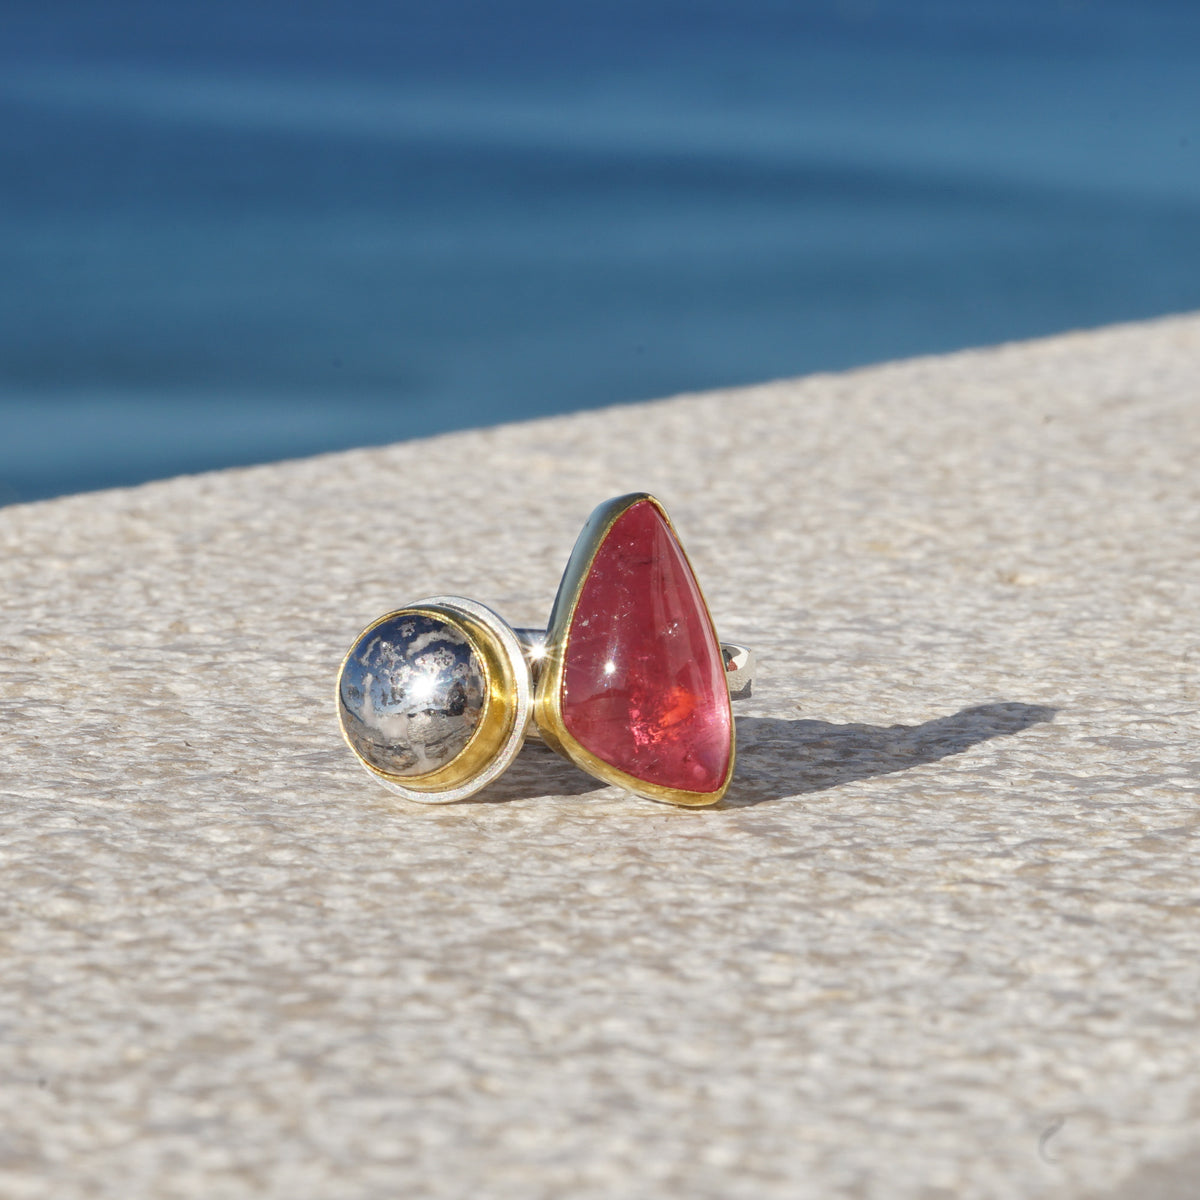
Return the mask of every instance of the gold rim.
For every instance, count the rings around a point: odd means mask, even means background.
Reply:
[[[649,501],[662,516],[695,579],[695,571],[663,505],[650,493],[638,492],[614,498],[597,507],[586,522],[571,553],[553,604],[535,696],[535,719],[544,741],[588,773],[649,799],[689,807],[709,806],[718,802],[725,796],[734,770],[736,748],[733,716],[730,708],[730,754],[726,773],[719,788],[711,792],[695,792],[646,782],[602,760],[577,741],[566,728],[561,711],[561,693],[567,638],[583,588],[591,571],[596,554],[617,520],[638,502]],[[721,645],[703,592],[696,579],[703,609],[718,645]],[[726,680],[726,705],[730,704]]]

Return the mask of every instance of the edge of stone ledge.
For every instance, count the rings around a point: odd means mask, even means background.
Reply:
[[[853,380],[923,369],[934,363],[963,365],[982,360],[1003,361],[1015,355],[1060,355],[1091,345],[1107,347],[1113,340],[1139,336],[1153,330],[1169,330],[1173,325],[1200,347],[1200,310],[1175,312],[1145,319],[1069,329],[1046,335],[862,364],[838,370],[824,370],[796,376],[783,376],[718,388],[687,391],[649,399],[618,402],[568,412],[463,428],[407,440],[365,445],[295,457],[162,477],[126,486],[89,490],[29,501],[0,502],[0,520],[7,514],[59,505],[105,502],[152,495],[155,491],[188,483],[199,485],[209,481],[244,479],[285,469],[331,462],[363,455],[388,453],[398,446],[442,446],[504,430],[553,429],[585,419],[642,409],[690,403],[705,397],[747,395],[835,379]]]

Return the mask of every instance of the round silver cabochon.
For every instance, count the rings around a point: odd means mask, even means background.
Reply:
[[[532,699],[529,672],[516,636],[504,620],[486,606],[461,597],[444,596],[418,601],[373,623],[355,642],[342,665],[337,692],[339,716],[347,741],[363,763],[383,783],[411,800],[436,803],[461,799],[486,785],[506,768],[518,752],[528,725]],[[512,729],[494,758],[466,783],[437,791],[406,787],[405,780],[425,775],[451,763],[466,748],[482,719],[487,701],[488,677],[481,652],[459,618],[471,618],[492,635],[515,680],[514,694],[506,700],[514,706]]]
[[[353,647],[342,673],[339,691],[343,725],[353,748],[366,763],[386,773],[403,777],[427,774],[449,763],[466,747],[482,716],[486,685],[486,670],[467,635],[444,618],[401,611],[386,618],[365,633]]]

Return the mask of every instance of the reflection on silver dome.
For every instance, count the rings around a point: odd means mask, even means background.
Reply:
[[[373,767],[392,775],[410,777],[432,772],[452,761],[467,745],[483,714],[486,678],[481,662],[463,633],[445,620],[404,611],[370,628],[354,645],[343,669],[339,689],[339,705],[344,731],[358,754]]]

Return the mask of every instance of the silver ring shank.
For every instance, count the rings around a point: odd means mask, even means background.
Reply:
[[[731,699],[738,700],[750,697],[753,685],[756,662],[754,652],[745,646],[729,643],[721,643],[721,647]],[[543,629],[517,628],[514,632],[536,683],[541,659],[544,654],[546,633]]]

